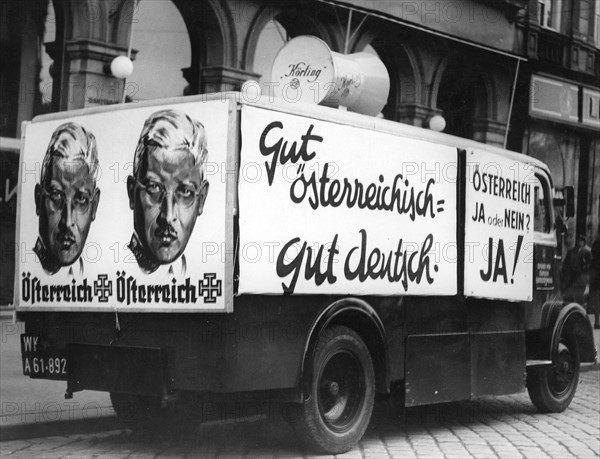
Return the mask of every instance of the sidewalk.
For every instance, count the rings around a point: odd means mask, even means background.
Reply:
[[[1,377],[0,392],[0,439],[14,438],[16,432],[19,439],[26,433],[30,435],[35,432],[48,432],[48,426],[52,424],[59,428],[66,428],[77,425],[77,431],[98,428],[98,423],[106,423],[108,418],[116,425],[116,419],[107,393],[102,392],[84,391],[75,393],[71,401],[64,398],[66,387],[66,381],[35,380],[23,375],[20,348],[20,334],[24,332],[24,323],[12,324],[12,313],[8,315],[4,314],[0,317],[0,373]]]

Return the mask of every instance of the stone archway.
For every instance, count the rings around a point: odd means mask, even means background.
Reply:
[[[313,35],[322,39],[331,46],[332,44],[332,38],[327,27],[316,19],[316,15],[308,15],[294,6],[274,6],[274,3],[260,8],[252,20],[243,48],[242,66],[249,71],[256,72],[255,63],[257,55],[260,38],[265,28],[269,23],[276,22],[284,29],[288,39],[301,35]]]
[[[440,77],[439,84],[435,92],[436,96],[436,108],[440,109],[446,121],[446,125],[445,132],[449,134],[467,138],[473,138],[473,123],[475,118],[476,102],[474,78],[468,69],[457,63],[452,62],[451,64],[447,65]]]
[[[56,0],[57,12],[61,11],[64,24],[63,33],[49,49],[53,54],[59,77],[57,81],[59,98],[56,111],[95,105],[89,101],[98,99],[101,104],[121,102],[124,84],[103,71],[115,56],[126,54],[129,47],[131,26],[134,20],[138,3],[134,0],[87,0],[80,2],[70,2],[66,0]],[[191,0],[171,0],[181,15],[190,41],[191,51],[190,65],[182,71],[189,85],[188,94],[235,90],[248,78],[248,74],[238,67],[238,55],[236,23],[230,10],[230,3],[213,0],[198,2]],[[103,95],[91,99],[77,89],[99,87]]]
[[[494,79],[485,71],[480,68],[474,66],[461,57],[454,56],[453,58],[444,58],[440,63],[434,77],[431,103],[433,108],[440,110],[446,121],[446,133],[487,143],[502,144],[502,138],[506,124],[498,121],[497,96],[497,91]]]
[[[373,24],[369,24],[368,28],[360,35],[351,48],[355,52],[362,51],[369,45],[373,48],[388,70],[390,81],[390,90],[386,106],[382,110],[383,117],[387,119],[420,126],[422,123],[423,113],[429,112],[422,105],[422,71],[418,57],[414,52],[410,44],[406,43],[401,34],[395,34],[393,30],[384,26],[384,30],[376,29]]]
[[[127,53],[130,26],[131,22],[123,19],[132,15],[134,8],[134,0],[128,0],[121,2],[113,0],[88,0],[77,2],[62,0],[53,0],[56,22],[56,38],[54,42],[46,44],[46,49],[53,61],[52,70],[53,83],[52,108],[56,111],[117,103],[122,100],[123,82],[114,78],[105,71],[108,64],[117,56]]]
[[[185,22],[189,34],[191,46],[191,63],[189,68],[183,70],[184,76],[188,82],[190,94],[235,90],[247,79],[247,75],[237,69],[238,62],[236,21],[227,2],[220,2],[216,0],[209,0],[198,2],[191,0],[172,0],[179,10]]]

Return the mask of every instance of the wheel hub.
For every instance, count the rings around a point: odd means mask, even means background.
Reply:
[[[331,395],[333,396],[337,396],[339,392],[339,385],[337,382],[333,381],[328,384],[328,389]]]
[[[340,352],[331,356],[320,374],[319,393],[318,391],[319,409],[323,420],[333,431],[344,432],[352,425],[362,403],[364,395],[365,385],[363,370],[355,356],[347,352]]]
[[[564,342],[560,342],[558,346],[557,353],[554,362],[554,370],[549,381],[551,388],[555,394],[561,394],[568,390],[569,386],[572,384],[574,376],[574,366],[573,357],[569,348]]]

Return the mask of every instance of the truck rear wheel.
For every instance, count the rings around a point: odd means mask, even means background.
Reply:
[[[294,422],[295,430],[309,448],[319,452],[332,454],[343,453],[353,448],[363,435],[370,420],[374,402],[374,372],[371,357],[368,349],[358,334],[345,326],[336,326],[324,331],[319,338],[314,356],[312,378],[309,385],[309,392],[300,407],[298,419]]]
[[[569,405],[573,398],[577,388],[580,369],[580,362],[579,351],[575,337],[571,333],[562,336],[552,356],[552,364],[542,367],[533,367],[527,370],[527,388],[531,400],[538,410],[545,413],[551,412],[556,413],[564,411]]]

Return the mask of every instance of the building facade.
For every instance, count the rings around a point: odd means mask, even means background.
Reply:
[[[515,105],[515,121],[511,147],[540,159],[550,166],[558,190],[571,185],[575,190],[576,216],[567,222],[569,239],[578,234],[585,235],[590,245],[600,229],[600,2],[592,0],[529,0],[527,7],[527,12],[518,22],[519,39],[522,43],[522,54],[528,59],[519,80],[517,101]]]
[[[1,94],[2,180],[8,190],[2,200],[2,303],[11,302],[14,247],[14,216],[16,179],[14,139],[20,138],[20,124],[38,114],[101,105],[220,91],[238,90],[245,81],[253,79],[268,87],[270,63],[278,50],[291,37],[312,34],[324,40],[332,50],[342,53],[366,51],[378,54],[390,73],[391,91],[381,117],[426,128],[432,116],[442,115],[446,122],[445,132],[520,151],[548,162],[559,189],[573,185],[577,195],[577,216],[568,222],[570,233],[586,234],[590,242],[598,231],[600,207],[600,25],[600,2],[596,0],[486,0],[433,1],[301,0],[285,2],[262,0],[17,0],[2,2],[0,90]],[[114,78],[109,69],[112,59],[127,54],[134,62],[134,73],[125,80]]]

